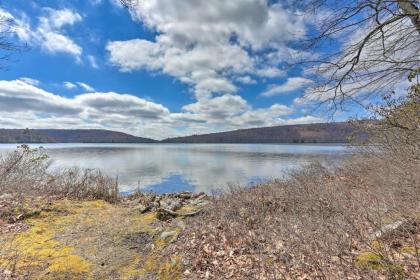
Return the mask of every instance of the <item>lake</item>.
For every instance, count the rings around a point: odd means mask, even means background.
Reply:
[[[100,169],[108,175],[114,177],[118,176],[122,192],[128,192],[138,189],[162,193],[166,192],[187,191],[212,193],[217,190],[227,189],[230,184],[237,184],[251,186],[270,179],[283,177],[291,171],[302,167],[316,160],[327,166],[333,166],[339,163],[350,152],[344,145],[324,144],[296,144],[196,144],[40,144],[29,146],[34,147],[43,146],[52,160],[52,168],[73,167]],[[0,155],[16,148],[18,144],[0,144]]]

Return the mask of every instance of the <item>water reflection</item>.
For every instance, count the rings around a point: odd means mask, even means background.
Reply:
[[[95,168],[100,169],[110,176],[118,176],[122,191],[127,192],[137,189],[148,190],[159,192],[168,192],[186,190],[198,192],[211,192],[216,189],[224,189],[230,184],[252,185],[265,180],[283,176],[289,171],[300,167],[314,160],[318,160],[328,165],[336,163],[349,153],[343,146],[337,145],[260,145],[256,144],[248,145],[222,144],[218,145],[212,144],[49,144],[44,146],[47,152],[53,160],[53,167],[70,167]],[[0,153],[13,149],[16,145],[0,145]]]

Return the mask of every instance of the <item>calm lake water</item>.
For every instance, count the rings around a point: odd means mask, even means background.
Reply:
[[[350,151],[342,145],[305,144],[293,145],[238,144],[41,144],[47,153],[53,161],[52,168],[69,167],[77,166],[83,168],[100,169],[110,176],[118,176],[122,192],[128,192],[138,189],[160,192],[190,191],[211,193],[216,190],[222,190],[227,188],[229,184],[254,185],[260,182],[285,176],[289,172],[304,166],[312,161],[317,160],[328,166],[333,166],[339,163]],[[0,155],[17,148],[17,144],[0,144]],[[31,145],[31,147],[38,147],[41,145]]]

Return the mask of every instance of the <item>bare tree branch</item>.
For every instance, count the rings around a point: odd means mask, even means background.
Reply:
[[[375,97],[388,93],[392,90],[392,86],[402,81],[414,70],[420,66],[420,0],[383,0],[343,1],[309,0],[298,7],[307,13],[311,13],[319,20],[314,24],[316,29],[305,43],[304,51],[312,51],[318,47],[322,47],[332,42],[333,45],[342,45],[338,51],[321,56],[314,60],[307,60],[302,63],[312,68],[317,84],[302,97],[316,102],[328,103],[332,105],[334,111],[342,107],[348,100],[360,104],[369,97]]]

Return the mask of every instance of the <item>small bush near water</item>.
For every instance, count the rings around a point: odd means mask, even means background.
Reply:
[[[118,181],[108,177],[99,171],[90,169],[84,170],[75,168],[56,170],[51,170],[50,165],[50,161],[42,149],[31,149],[26,145],[22,145],[16,150],[0,158],[0,196],[5,194],[22,199],[33,196],[52,196],[60,198],[89,199],[102,199],[113,204],[119,200]]]

